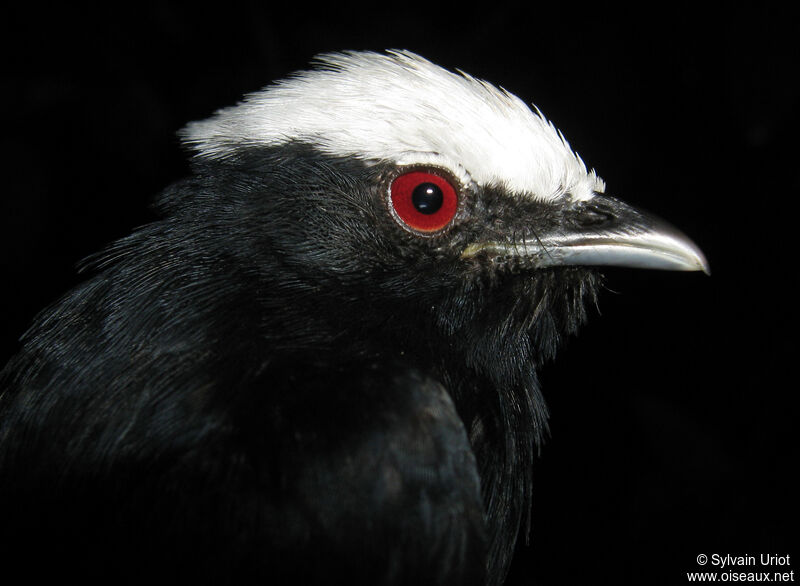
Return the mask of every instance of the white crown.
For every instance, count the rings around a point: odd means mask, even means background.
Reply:
[[[355,157],[367,161],[388,161],[398,164],[428,163],[446,167],[464,180],[494,186],[542,200],[551,200],[568,195],[581,201],[605,189],[603,181],[587,168],[555,127],[538,110],[534,111],[513,94],[465,74],[450,72],[410,52],[393,51],[386,54],[367,52],[336,53],[319,56],[317,68],[297,74],[248,96],[239,105],[218,111],[211,119],[190,123],[182,132],[183,139],[205,157],[220,158],[250,146],[275,146],[298,141],[313,145],[328,155]]]

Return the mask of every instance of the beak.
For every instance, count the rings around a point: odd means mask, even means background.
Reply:
[[[507,257],[523,257],[538,267],[578,265],[609,266],[687,271],[702,271],[710,275],[710,268],[702,252],[689,238],[672,226],[652,215],[639,211],[616,199],[596,194],[592,199],[577,204],[564,211],[559,220],[544,231],[522,241],[506,242],[489,241],[470,244],[463,251],[462,258],[470,258],[482,253]]]

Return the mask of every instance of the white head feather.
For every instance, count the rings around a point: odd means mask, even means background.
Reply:
[[[247,146],[278,146],[293,141],[309,142],[327,154],[403,164],[431,164],[443,166],[465,181],[499,186],[516,193],[543,200],[553,200],[567,195],[582,201],[605,189],[602,180],[586,167],[556,128],[537,110],[533,111],[514,95],[466,74],[450,72],[412,53],[395,51],[385,54],[362,52],[328,54],[318,58],[322,67],[300,73],[246,97],[239,105],[218,111],[212,118],[189,124],[182,132],[185,142],[197,149],[200,156],[220,158]]]

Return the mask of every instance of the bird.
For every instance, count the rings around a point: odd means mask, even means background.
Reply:
[[[5,566],[65,583],[166,584],[503,584],[518,537],[530,529],[532,463],[547,431],[548,414],[536,372],[585,321],[602,288],[604,266],[710,272],[702,250],[675,227],[606,193],[606,185],[540,110],[498,86],[403,50],[324,53],[309,66],[179,131],[192,163],[188,176],[166,188],[153,202],[157,218],[90,257],[80,266],[86,279],[37,316],[0,376],[0,536]]]

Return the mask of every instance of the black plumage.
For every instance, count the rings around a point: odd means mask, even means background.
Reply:
[[[465,254],[471,243],[503,241],[522,249],[557,225],[561,232],[606,228],[623,218],[617,201],[597,195],[591,202],[530,199],[495,184],[459,186],[459,212],[443,231],[423,235],[404,228],[387,208],[386,188],[403,168],[395,163],[332,154],[304,139],[277,145],[244,144],[224,157],[196,157],[191,176],[167,189],[155,203],[161,219],[134,232],[85,263],[86,281],[42,313],[24,337],[22,349],[2,371],[0,406],[0,533],[7,559],[37,577],[102,583],[245,583],[498,584],[504,579],[518,534],[527,527],[532,486],[531,464],[547,419],[535,371],[582,322],[600,287],[596,270],[578,265],[551,266],[535,257],[486,250]]]

